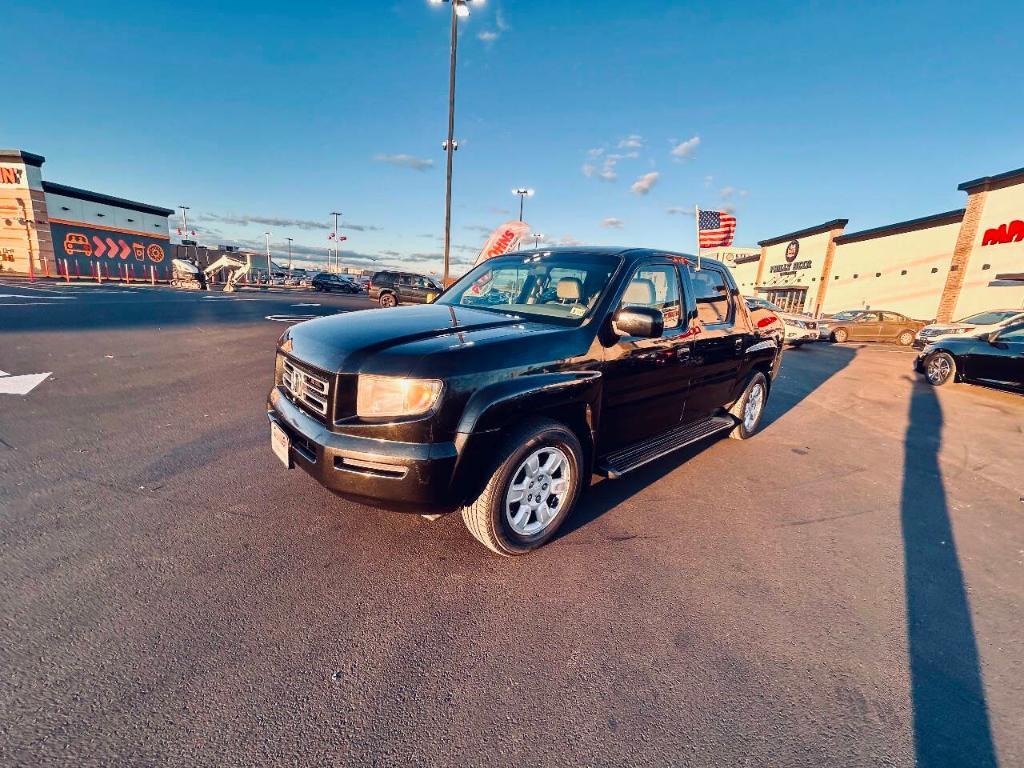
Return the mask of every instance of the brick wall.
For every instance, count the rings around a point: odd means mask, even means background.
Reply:
[[[949,322],[953,316],[963,283],[967,265],[976,239],[987,196],[987,190],[983,189],[969,194],[965,212],[957,238],[947,277],[939,303],[936,320],[940,322]]]
[[[832,273],[836,249],[835,238],[843,234],[844,228],[837,228],[830,231],[830,235],[820,278],[820,283],[815,302],[815,305],[812,311],[814,317],[818,317],[824,304],[829,284],[829,279]]]

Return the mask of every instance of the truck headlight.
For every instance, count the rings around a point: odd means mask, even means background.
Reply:
[[[362,417],[388,417],[417,415],[429,411],[436,403],[441,393],[443,383],[439,380],[417,379],[383,376],[359,375],[357,387],[357,416]]]

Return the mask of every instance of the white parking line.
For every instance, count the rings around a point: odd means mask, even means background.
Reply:
[[[0,285],[8,288],[37,291],[47,293],[59,293],[59,291],[47,288],[42,288],[31,286],[16,284],[12,284],[0,282]]]

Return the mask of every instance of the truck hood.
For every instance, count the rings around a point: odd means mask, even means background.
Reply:
[[[567,329],[552,324],[531,322],[518,316],[466,307],[426,304],[405,306],[385,310],[373,309],[344,313],[299,323],[291,328],[282,336],[280,347],[282,351],[325,371],[359,373],[372,358],[372,373],[407,376],[417,362],[430,352],[492,344],[513,335],[520,336],[524,333],[557,332]]]

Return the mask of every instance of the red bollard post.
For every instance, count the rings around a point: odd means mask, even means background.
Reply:
[[[29,281],[33,283],[35,278],[34,273],[34,269],[32,256],[30,254],[28,261],[28,265]]]
[[[96,272],[97,284],[102,284],[101,266],[99,260],[96,263]]]
[[[64,259],[64,267],[66,283],[70,283],[69,267],[67,259]]]
[[[153,265],[150,265],[151,273],[151,285],[154,286],[156,285],[155,273],[155,269]]]

